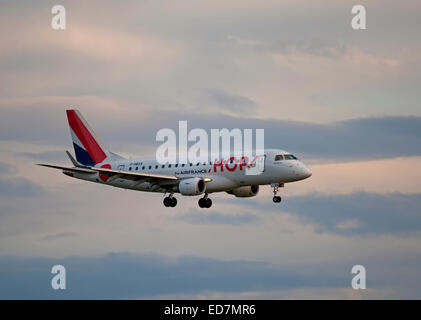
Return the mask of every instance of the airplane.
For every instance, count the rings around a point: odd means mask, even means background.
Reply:
[[[76,159],[67,150],[66,152],[74,167],[69,167],[47,164],[37,164],[41,166],[62,170],[63,174],[75,178],[116,187],[141,191],[164,193],[163,203],[165,207],[173,207],[177,206],[177,200],[174,196],[175,192],[185,196],[194,196],[203,195],[198,202],[199,208],[211,208],[212,200],[208,197],[210,193],[221,192],[226,192],[237,197],[253,197],[258,195],[260,185],[270,185],[273,189],[273,203],[281,203],[281,197],[277,195],[278,189],[288,183],[303,180],[313,175],[311,170],[295,156],[287,151],[275,149],[266,149],[257,154],[252,160],[245,156],[238,158],[233,156],[227,159],[219,158],[212,158],[215,160],[193,163],[173,163],[159,164],[156,157],[128,159],[110,151],[105,147],[81,113],[75,109],[71,109],[66,112]],[[247,170],[258,169],[258,174],[248,174]]]

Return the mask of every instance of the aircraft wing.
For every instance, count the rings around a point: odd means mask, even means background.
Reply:
[[[169,182],[178,180],[177,176],[164,175],[144,173],[116,170],[104,168],[88,167],[66,167],[53,165],[43,164],[38,164],[38,165],[51,168],[64,170],[65,171],[84,173],[94,173],[99,172],[103,174],[110,176],[110,177],[118,175],[118,178],[132,180],[136,181],[143,180],[156,180]]]
[[[91,170],[97,171],[102,173],[103,174],[107,174],[111,176],[118,174],[123,176],[120,178],[124,178],[132,180],[137,180],[145,178],[147,179],[168,180],[177,180],[179,179],[175,176],[165,175],[155,174],[143,173],[127,171],[115,170],[111,169],[103,168],[90,167]]]

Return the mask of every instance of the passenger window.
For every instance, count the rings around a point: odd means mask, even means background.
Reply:
[[[150,164],[149,169],[151,169],[151,165]]]
[[[182,166],[183,167],[186,165],[183,163]]]
[[[275,161],[280,161],[284,159],[283,155],[281,154],[275,156]]]
[[[168,168],[171,168],[171,164],[170,165],[169,163]]]
[[[158,165],[157,166],[156,164],[155,169],[158,169]]]

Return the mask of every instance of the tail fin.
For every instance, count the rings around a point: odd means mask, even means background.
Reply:
[[[83,165],[88,166],[93,166],[104,161],[110,154],[80,112],[80,111],[71,109],[73,110],[66,110],[68,120],[75,153],[77,161]]]

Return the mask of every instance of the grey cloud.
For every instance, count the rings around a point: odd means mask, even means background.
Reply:
[[[100,257],[69,257],[60,259],[46,258],[26,258],[4,257],[0,258],[0,299],[113,299],[147,297],[165,294],[184,293],[193,293],[207,290],[216,291],[243,291],[257,289],[273,290],[279,288],[290,288],[296,286],[306,286],[319,287],[325,285],[326,281],[333,287],[346,285],[344,277],[339,274],[332,275],[327,279],[328,275],[324,271],[320,277],[313,277],[316,272],[283,267],[262,262],[244,261],[239,260],[229,261],[189,256],[170,258],[154,254],[141,254],[113,253]],[[65,266],[67,290],[51,290],[51,267],[58,264]]]
[[[248,207],[252,206],[258,210],[258,216],[264,212],[288,212],[299,218],[302,223],[309,223],[315,226],[316,232],[338,234],[346,236],[361,235],[381,235],[385,234],[406,235],[421,232],[421,194],[382,194],[362,192],[341,195],[321,194],[309,194],[297,197],[289,197],[283,200],[280,206],[275,206],[269,202],[264,204],[256,202],[250,203]],[[226,201],[232,203],[232,199]],[[242,206],[242,202],[237,203]]]
[[[41,240],[44,241],[58,240],[59,239],[72,237],[76,237],[80,234],[73,232],[62,232],[60,233],[52,234],[42,237]]]
[[[215,88],[206,90],[209,97],[214,103],[214,105],[217,109],[228,110],[233,113],[248,114],[254,114],[257,107],[257,105],[255,102],[248,98],[240,95],[232,94],[226,91],[221,89],[216,89]]]
[[[65,141],[70,138],[65,112],[65,107],[58,109],[62,112],[55,111],[50,108],[45,107],[35,103],[25,102],[18,105],[14,105],[6,106],[11,107],[0,111],[1,116],[0,123],[0,140],[9,140],[23,142],[52,142]]]
[[[154,125],[149,125],[142,128],[128,126],[122,131],[116,128],[110,136],[120,141],[125,137],[130,136],[143,139],[144,143],[154,142],[156,146],[160,145],[155,140],[155,134],[161,127],[168,127],[173,129],[177,132],[178,119],[187,120],[190,129],[199,127],[209,130],[213,128],[241,128],[265,129],[265,148],[281,148],[296,153],[299,157],[314,158],[330,160],[348,160],[388,158],[392,157],[421,155],[421,117],[386,117],[355,119],[327,124],[316,124],[304,122],[281,120],[265,120],[233,117],[225,115],[210,115],[186,114],[179,113],[175,114],[168,113],[168,118],[177,120],[163,120],[156,116],[152,116]]]
[[[247,213],[240,214],[236,214],[222,213],[214,211],[209,212],[197,211],[191,211],[191,212],[181,215],[176,216],[176,219],[179,220],[194,224],[220,225],[226,225],[241,226],[239,225],[254,223],[260,221],[259,217],[255,215]]]
[[[112,253],[102,256],[53,258],[33,257],[0,257],[0,299],[115,299],[150,298],[168,295],[173,297],[197,294],[203,292],[227,292],[226,299],[231,294],[254,291],[270,291],[299,288],[308,288],[308,296],[314,298],[314,290],[326,288],[350,288],[352,262],[346,261],[316,265],[303,264],[282,266],[259,261],[225,260],[191,256],[180,256],[175,258],[149,253],[132,254],[128,253]],[[400,256],[377,259],[358,259],[358,263],[363,264],[368,271],[367,281],[369,288],[378,290],[381,298],[383,288],[393,288],[394,297],[415,299],[420,297],[419,283],[421,259],[420,255]],[[52,290],[51,285],[51,267],[59,263],[66,268],[66,290]],[[306,296],[305,289],[302,296]]]
[[[370,193],[359,192],[357,193],[342,195],[310,195],[288,199],[284,209],[292,212],[305,221],[315,224],[319,232],[323,232],[347,235],[351,235],[358,234],[362,235],[371,234],[399,234],[401,235],[421,231],[421,194],[389,194],[385,195]]]
[[[41,195],[45,193],[45,190],[41,186],[34,183],[24,178],[15,178],[11,179],[0,179],[0,197],[33,197]]]
[[[30,87],[28,91],[35,95],[71,95],[75,94],[104,95],[111,93],[124,99],[131,95],[134,101],[144,101],[144,92],[153,91],[158,85],[157,93],[169,96],[172,86],[183,91],[200,81],[199,86],[209,85],[204,79],[209,79],[209,83],[220,83],[229,78],[231,83],[221,85],[225,89],[233,82],[241,93],[242,78],[249,73],[241,73],[232,61],[247,59],[246,69],[250,69],[263,60],[263,64],[257,68],[256,81],[274,81],[265,69],[267,57],[252,57],[251,62],[248,58],[250,53],[242,47],[234,51],[220,43],[227,39],[236,43],[263,43],[273,53],[291,45],[297,46],[312,53],[319,53],[318,48],[336,46],[340,39],[349,45],[357,44],[369,48],[376,53],[393,52],[397,48],[415,49],[414,42],[408,42],[401,34],[414,34],[418,21],[415,13],[420,6],[412,1],[406,1],[398,6],[387,6],[369,1],[361,1],[372,12],[376,12],[375,26],[366,31],[363,37],[350,28],[351,8],[353,4],[351,0],[338,2],[315,1],[303,8],[294,4],[286,6],[279,3],[262,3],[251,5],[238,1],[228,6],[217,3],[208,3],[201,6],[181,3],[164,9],[158,4],[126,2],[122,9],[109,2],[93,1],[88,5],[82,1],[64,1],[63,5],[72,13],[72,25],[76,26],[120,29],[123,34],[139,35],[146,32],[173,40],[189,50],[176,63],[176,67],[168,68],[169,74],[159,77],[157,82],[141,72],[129,72],[124,68],[118,68],[117,76],[106,72],[117,67],[111,62],[93,58],[88,55],[52,45],[32,45],[35,49],[22,50],[20,44],[28,42],[23,35],[26,27],[35,24],[52,8],[48,1],[43,1],[36,6],[14,3],[3,6],[0,12],[5,30],[20,31],[12,38],[22,38],[13,51],[0,59],[0,67],[14,76],[0,78],[2,85],[0,89],[5,95],[13,92],[15,96],[23,93],[22,80]],[[35,92],[31,91],[33,79],[53,80]],[[65,35],[49,32],[48,37],[61,37]],[[130,71],[139,70],[138,64],[128,66]],[[384,85],[378,94],[383,96],[387,93]],[[159,19],[152,13],[159,9],[160,13]],[[419,64],[411,63],[413,69],[419,69]],[[24,75],[32,75],[30,79],[22,79]],[[23,18],[27,23],[23,25],[18,23]],[[16,88],[9,84],[15,79]],[[47,22],[44,29],[51,31]],[[419,73],[414,71],[415,77],[419,79]],[[102,7],[101,14],[97,9],[98,5]],[[406,21],[405,25],[398,21]]]
[[[2,175],[6,173],[10,173],[12,170],[10,165],[6,163],[2,162],[0,162],[0,175]]]
[[[163,128],[171,128],[178,132],[178,120],[188,120],[188,130],[195,128],[203,128],[209,131],[212,128],[240,128],[265,129],[265,148],[281,148],[296,153],[299,157],[323,159],[333,161],[342,160],[376,159],[403,156],[414,156],[421,155],[421,117],[409,117],[396,116],[354,119],[324,124],[283,120],[260,119],[235,117],[219,113],[215,115],[195,112],[188,113],[184,112],[165,111],[166,116],[162,118],[162,112],[143,111],[139,110],[139,116],[128,118],[121,117],[111,125],[100,118],[85,116],[106,145],[110,146],[113,151],[130,153],[130,149],[124,149],[127,145],[142,144],[157,148],[159,144],[155,139],[156,133]],[[63,108],[44,118],[45,109],[38,109],[37,117],[29,116],[25,110],[8,111],[6,116],[0,117],[0,140],[14,140],[28,142],[42,142],[61,146],[65,149],[71,146],[68,130]]]
[[[44,152],[40,152],[38,153],[32,152],[19,152],[15,153],[16,156],[21,157],[28,158],[36,160],[45,161],[60,161],[69,160],[64,151],[48,151]]]

